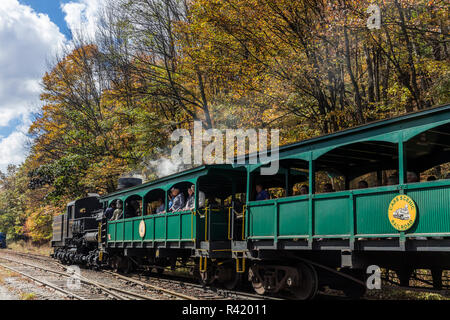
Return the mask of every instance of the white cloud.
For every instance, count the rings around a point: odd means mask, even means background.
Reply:
[[[0,170],[4,172],[9,164],[20,164],[24,160],[27,149],[27,137],[18,127],[16,132],[15,131],[5,138],[1,139],[0,144]]]
[[[47,68],[47,61],[51,60],[54,56],[66,42],[65,37],[47,15],[37,13],[28,6],[22,5],[16,0],[1,0],[0,11],[0,127],[7,127],[12,120],[18,119],[23,122],[6,137],[0,137],[0,170],[4,171],[8,163],[18,164],[24,160],[26,151],[25,145],[26,137],[24,133],[29,122],[30,113],[41,105],[39,99],[40,81]]]
[[[77,1],[74,1],[61,5],[61,7],[66,16],[65,15],[65,20],[72,34],[77,35],[82,31],[83,34],[91,39],[95,38],[96,27],[98,24],[98,14],[102,6],[102,0],[81,0]]]

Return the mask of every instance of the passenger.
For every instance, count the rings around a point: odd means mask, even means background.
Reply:
[[[270,199],[270,196],[268,192],[264,189],[263,188],[261,184],[256,184],[256,190],[257,194],[256,197],[256,201],[258,201]]]
[[[110,205],[105,211],[104,215],[107,220],[111,220],[112,217],[116,208],[116,202],[114,201],[112,201]]]
[[[419,181],[418,177],[416,173],[411,171],[408,171],[407,174],[407,183],[412,183],[419,182]]]
[[[309,194],[309,189],[307,185],[302,185],[300,188],[300,195],[305,195]]]
[[[363,180],[362,180],[358,182],[358,189],[363,189],[368,188],[368,184],[367,181]]]
[[[429,176],[427,179],[427,181],[436,181],[437,180],[435,176]]]
[[[172,188],[173,203],[170,209],[170,211],[175,212],[183,210],[186,204],[185,201],[185,197],[183,193],[182,194],[178,188]]]
[[[142,211],[141,208],[141,202],[136,200],[133,200],[131,203],[133,210],[134,216],[141,216]]]
[[[392,175],[390,176],[389,177],[387,183],[388,187],[390,185],[397,185],[398,183],[398,177],[396,175]]]
[[[111,220],[120,220],[118,219],[122,218],[123,212],[123,205],[121,200],[117,200],[116,205],[116,209],[115,209]]]
[[[129,204],[126,206],[125,213],[125,217],[128,218],[134,217],[140,215],[140,207],[138,201],[134,200],[131,200]]]
[[[163,201],[162,198],[159,198],[157,201],[157,203],[156,214],[163,213],[165,213],[165,206]]]
[[[188,192],[188,200],[186,201],[186,205],[184,209],[185,210],[193,210],[195,207],[195,186],[194,184],[187,190]],[[199,190],[198,195],[199,198],[198,203],[198,208],[200,208],[204,207],[205,203],[205,193]]]
[[[173,197],[172,195],[173,187],[170,191],[169,195],[168,196],[168,210],[170,211],[172,207],[173,203]]]
[[[195,205],[195,187],[193,184],[191,187],[187,189],[188,194],[188,198],[186,202],[186,206],[184,208],[185,211],[194,209]],[[193,186],[194,188],[194,189],[192,188]]]
[[[323,193],[327,193],[334,192],[336,191],[334,190],[331,183],[326,183],[324,186]]]

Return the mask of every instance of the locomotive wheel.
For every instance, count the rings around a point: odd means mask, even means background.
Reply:
[[[298,282],[297,286],[289,289],[289,290],[297,300],[306,300],[314,298],[318,291],[318,276],[316,271],[314,267],[309,264],[305,263],[300,263],[297,265],[298,273]]]
[[[214,277],[213,277],[211,272],[208,268],[208,270],[204,272],[200,272],[200,274],[199,281],[201,285],[209,285],[214,281]]]
[[[232,273],[232,278],[227,281],[224,282],[223,285],[227,290],[233,290],[237,288],[240,283],[242,278],[242,274],[240,273],[236,273],[234,269],[233,275]]]
[[[253,272],[251,268],[249,270],[248,276],[250,280],[251,278],[251,283],[255,292],[260,295],[264,295],[266,292],[266,288],[265,290],[264,285],[255,275],[254,277]]]

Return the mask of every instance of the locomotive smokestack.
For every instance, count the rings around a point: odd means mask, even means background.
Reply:
[[[118,181],[118,185],[117,190],[120,190],[128,188],[142,184],[142,179],[140,178],[126,177],[128,178],[119,178]]]

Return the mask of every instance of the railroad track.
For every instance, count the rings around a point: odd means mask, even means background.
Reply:
[[[145,277],[144,281],[141,276],[128,276],[115,272],[105,270],[101,272],[109,274],[125,281],[131,282],[144,287],[165,288],[164,291],[175,296],[179,296],[179,289],[189,293],[190,300],[283,300],[285,299],[268,296],[262,296],[246,292],[221,289],[209,286],[204,286],[197,284],[177,280]],[[185,294],[180,295],[185,297]]]
[[[199,298],[161,287],[142,282],[138,282],[136,279],[131,280],[122,278],[120,283],[115,286],[108,285],[101,281],[94,281],[83,276],[79,276],[81,283],[92,286],[105,293],[112,298],[120,300],[132,300],[130,299],[145,300],[176,299],[189,300],[196,300]],[[47,259],[45,256],[33,255],[8,251],[7,254],[15,255],[24,258],[41,260],[52,264],[52,268],[37,265],[14,259],[1,255],[0,259],[8,262],[18,264],[21,266],[40,270],[47,273],[55,274],[61,277],[70,277],[71,275],[66,272],[53,269],[58,268],[67,271],[68,267],[52,260]],[[65,289],[41,279],[27,272],[0,263],[0,266],[4,267],[23,276],[33,280],[60,292],[65,296],[77,299],[83,299],[80,295],[71,292]],[[140,292],[136,292],[136,286],[129,288],[125,288],[131,286],[124,284],[125,280],[141,287]],[[116,278],[121,278],[114,275],[110,274]],[[141,294],[143,290],[147,294]],[[104,280],[109,281],[110,277]],[[109,273],[105,271],[104,274]]]
[[[122,287],[133,285],[135,292],[137,286],[140,292],[144,291],[147,293],[152,292],[164,299],[191,300],[282,300],[284,299],[267,296],[262,296],[246,292],[221,289],[210,286],[204,286],[186,281],[180,281],[180,277],[174,276],[177,280],[173,279],[167,275],[163,278],[144,277],[141,275],[130,276],[102,269],[101,273],[113,277],[121,282],[121,283],[113,287],[96,282],[96,285],[101,286],[105,289],[122,296],[129,297],[130,290],[123,290]],[[44,262],[60,269],[67,270],[67,266],[61,264],[50,257],[36,254],[24,253],[9,250],[4,252],[11,255]],[[48,272],[54,272],[55,270],[37,266],[29,263],[20,262],[29,266],[44,269]],[[137,292],[132,293],[134,299],[143,299],[150,297],[144,296]],[[62,276],[67,276],[67,272],[56,271],[56,273]],[[86,281],[91,281],[85,278],[81,278]],[[12,260],[7,257],[6,259]]]
[[[57,291],[61,293],[66,297],[81,300],[102,299],[131,300],[131,299],[154,300],[147,296],[128,291],[87,279],[87,278],[80,276],[76,277],[80,282],[80,286],[75,289],[67,289],[67,278],[73,277],[71,274],[24,262],[6,258],[2,256],[0,260],[6,261],[10,264],[14,264],[19,266],[12,266],[4,263],[0,263],[0,266],[6,269],[19,274],[25,277]]]

